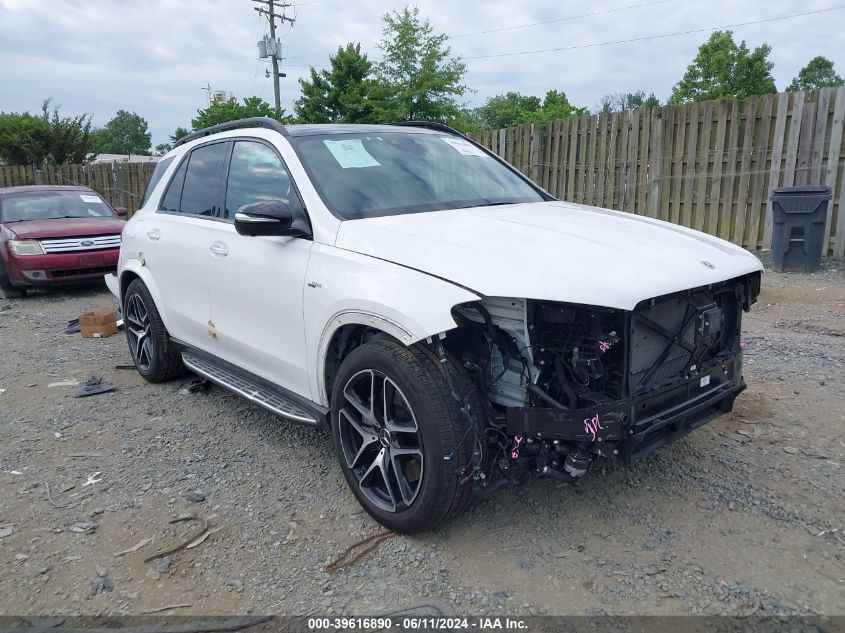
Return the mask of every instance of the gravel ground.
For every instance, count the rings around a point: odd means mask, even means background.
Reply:
[[[139,614],[171,605],[173,614],[310,613],[378,614],[427,603],[460,614],[845,614],[845,467],[845,264],[828,261],[816,275],[766,274],[760,300],[745,321],[747,391],[739,398],[734,411],[629,468],[602,462],[576,487],[540,480],[477,503],[462,517],[425,536],[392,538],[351,566],[332,574],[324,568],[350,545],[380,531],[348,492],[327,435],[281,421],[218,388],[192,393],[189,381],[147,385],[136,372],[114,368],[130,362],[123,335],[93,340],[63,334],[66,321],[93,307],[114,307],[113,298],[100,286],[31,295],[24,300],[0,301],[0,614]],[[145,564],[146,557],[179,544],[198,529],[195,523],[168,523],[183,512],[208,517],[213,533],[196,547]],[[114,383],[119,390],[81,400],[69,397],[72,386],[50,383],[87,380],[92,374]],[[85,485],[94,472],[100,481]]]

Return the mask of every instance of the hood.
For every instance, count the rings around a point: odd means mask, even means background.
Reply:
[[[642,300],[725,280],[763,269],[758,259],[744,249],[701,232],[633,214],[562,202],[535,203],[399,215],[341,222],[335,246],[406,266],[456,283],[482,295],[550,300],[631,310]]]
[[[45,220],[36,220],[4,223],[5,228],[14,234],[20,239],[35,239],[69,237],[85,237],[103,235],[120,234],[126,222],[115,217],[87,217],[85,218],[61,218]]]

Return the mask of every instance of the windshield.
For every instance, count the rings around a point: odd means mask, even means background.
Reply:
[[[344,220],[399,214],[501,204],[539,202],[545,199],[534,188],[488,153],[460,137],[427,133],[389,132],[374,134],[341,134],[294,137],[290,139],[324,202],[335,215]]]
[[[0,196],[0,222],[12,222],[69,218],[114,217],[112,210],[98,194],[92,192],[62,190],[57,191],[39,191],[15,193],[10,193]]]

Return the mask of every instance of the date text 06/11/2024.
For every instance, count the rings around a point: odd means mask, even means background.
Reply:
[[[394,626],[399,627],[403,630],[451,630],[459,629],[468,630],[527,630],[527,623],[520,618],[480,617],[475,618],[457,617],[400,617],[385,617],[360,617],[322,618],[316,617],[308,619],[308,628],[313,631],[330,631],[345,630],[349,631],[388,630]]]

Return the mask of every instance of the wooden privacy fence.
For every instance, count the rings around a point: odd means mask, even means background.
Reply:
[[[146,162],[144,163],[101,163],[81,165],[45,165],[40,167],[15,165],[11,166],[0,165],[0,187],[40,184],[49,185],[81,185],[86,186],[98,192],[114,207],[126,207],[131,213],[138,209],[146,185],[151,175],[156,163]]]
[[[845,87],[751,97],[743,101],[723,100],[552,121],[544,126],[532,124],[471,134],[472,138],[503,157],[552,194],[562,200],[622,210],[698,229],[752,249],[771,247],[772,225],[770,191],[777,186],[826,185],[834,189],[826,229],[825,253],[841,257],[845,254],[845,159],[843,124],[845,117]]]

